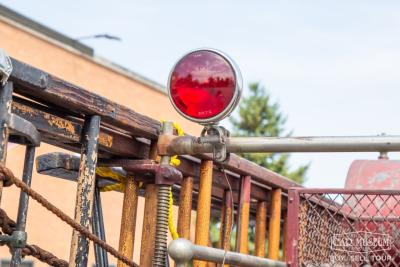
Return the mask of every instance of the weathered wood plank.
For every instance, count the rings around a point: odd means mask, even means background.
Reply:
[[[68,145],[75,144],[78,150],[81,135],[82,133],[83,121],[69,117],[61,116],[43,107],[22,99],[14,97],[14,100],[12,106],[12,113],[32,122],[41,134],[44,142],[48,142],[52,144],[66,144]],[[99,138],[99,153],[108,153],[116,156],[125,157],[132,157],[143,158],[147,157],[149,148],[148,145],[138,141],[135,138],[121,134],[103,127],[102,127]]]
[[[38,69],[23,63],[15,59],[12,59],[13,71],[9,79],[14,81],[19,85],[15,91],[24,95],[47,102],[65,109],[72,110],[77,113],[81,113],[91,115],[100,115],[103,121],[109,123],[127,130],[133,135],[143,137],[150,139],[156,139],[161,128],[161,124],[157,121],[146,116],[140,114],[124,106],[93,93],[83,89]]]

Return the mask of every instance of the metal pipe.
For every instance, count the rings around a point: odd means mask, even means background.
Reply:
[[[229,140],[228,147],[230,152],[311,152],[363,152],[386,151],[400,151],[400,136],[367,136],[363,137],[296,137],[274,138],[261,137],[259,138],[232,138]]]
[[[145,267],[152,267],[152,262],[154,254],[155,240],[156,227],[157,207],[157,193],[158,187],[154,184],[145,184],[145,192],[144,194],[145,202],[143,218],[143,223],[141,244],[140,253],[140,266]],[[156,160],[158,155],[157,152],[157,141],[152,141],[151,146],[150,144],[149,159]]]
[[[195,243],[199,245],[207,246],[209,242],[210,215],[211,213],[211,201],[212,187],[213,161],[209,160],[202,160],[200,170],[200,175],[199,188],[197,210],[196,222],[195,237]],[[206,267],[206,263],[201,261],[193,261],[193,267]]]
[[[168,249],[169,254],[172,259],[174,259],[177,264],[177,267],[184,266],[184,264],[193,259],[197,260],[208,261],[218,263],[222,263],[225,256],[225,262],[226,264],[244,267],[285,267],[288,265],[283,262],[239,253],[235,252],[225,252],[225,250],[219,249],[203,246],[195,245],[188,240],[180,238],[171,242]]]
[[[238,153],[277,152],[381,152],[400,151],[400,136],[362,136],[346,137],[339,136],[335,137],[235,137],[227,138],[226,143],[227,152]],[[183,155],[187,154],[189,155],[205,153],[212,153],[214,149],[212,143],[199,143],[197,138],[190,136],[184,136],[173,139],[166,148],[166,154],[171,155]]]
[[[242,176],[240,180],[239,204],[237,215],[237,226],[236,247],[236,251],[241,253],[248,254],[248,230],[249,226],[250,204],[251,178],[251,176]]]
[[[27,216],[29,200],[28,194],[22,191],[20,193],[17,220],[16,227],[16,231],[20,231],[25,232]],[[23,174],[22,181],[29,186],[31,185],[33,167],[34,163],[35,155],[35,146],[27,146],[26,149],[24,163]],[[21,248],[17,248],[12,251],[12,257],[11,261],[10,266],[15,267],[20,266],[22,259],[22,252]]]
[[[179,236],[183,238],[190,239],[190,231],[191,219],[192,205],[193,183],[193,177],[184,177],[181,184],[181,188],[180,193],[178,218],[177,229]]]
[[[126,257],[131,260],[133,259],[134,247],[135,236],[136,220],[138,200],[138,193],[139,187],[137,182],[133,178],[128,176],[125,180],[125,186],[123,204],[122,211],[120,232],[119,247],[119,252]],[[117,263],[117,267],[128,267],[128,265],[119,260]]]
[[[233,219],[232,221],[233,215],[233,198],[232,193],[229,189],[224,191],[221,213],[221,220],[219,248],[226,250],[230,250],[230,241]]]
[[[254,240],[255,246],[254,255],[260,257],[265,257],[266,232],[267,226],[266,224],[267,220],[267,202],[265,201],[258,201],[257,205],[256,216],[255,237],[255,242]]]
[[[152,262],[154,254],[155,238],[157,220],[157,195],[158,189],[157,185],[153,184],[147,184],[145,188],[145,196],[144,194],[145,202],[143,219],[142,238],[141,242],[140,259],[140,266],[145,267],[152,267]]]
[[[13,88],[13,82],[8,82],[3,86],[1,87],[0,94],[0,159],[1,163],[5,164],[6,160],[7,152],[7,147],[9,135],[9,131],[8,127],[11,108]],[[0,180],[0,202],[1,202],[3,186],[3,180]]]
[[[282,188],[277,188],[272,191],[271,200],[271,206],[269,223],[268,246],[268,257],[271,259],[277,260],[279,256],[279,249],[281,232],[280,228],[281,222],[282,197]]]
[[[103,215],[102,211],[102,207],[99,187],[97,186],[96,185],[94,199],[93,214],[92,223],[93,233],[98,236],[101,240],[106,241],[105,235]],[[107,252],[97,244],[94,244],[96,266],[101,267],[107,267],[108,265],[108,259]]]
[[[97,160],[98,144],[98,139],[100,128],[100,116],[94,115],[86,118],[84,130],[82,137],[81,159],[80,163],[75,212],[75,221],[79,223],[84,227],[89,228],[90,220],[92,216],[94,191],[95,187],[95,180]],[[88,240],[77,231],[75,229],[72,236],[69,263],[69,267],[76,267],[87,266],[87,261],[89,246]]]

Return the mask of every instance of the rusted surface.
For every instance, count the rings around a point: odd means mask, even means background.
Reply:
[[[170,165],[162,164],[159,163],[154,160],[117,160],[113,162],[124,168],[127,172],[132,173],[138,176],[141,180],[143,179],[147,181],[152,181],[156,184],[171,185],[175,183],[180,182],[182,178],[182,174],[174,167]]]
[[[60,108],[62,112],[74,116],[81,114],[98,114],[102,116],[102,121],[106,122],[114,127],[117,132],[122,129],[132,135],[153,139],[157,138],[161,128],[161,124],[157,121],[137,113],[129,109],[87,91],[83,89],[54,77],[42,71],[12,59],[14,70],[10,77],[10,79],[18,84],[16,91],[32,99],[54,107]],[[274,188],[281,187],[285,192],[291,187],[299,186],[299,185],[282,176],[272,172],[238,156],[231,154],[230,162],[224,168],[240,175],[251,175],[253,180]],[[61,143],[56,144],[69,149],[74,149],[66,143]],[[197,155],[203,159],[210,159],[210,155]],[[196,175],[188,173],[184,173],[185,176],[197,177],[198,171]],[[51,142],[49,136],[44,136],[47,142]],[[121,144],[121,142],[117,142],[113,137],[113,144]],[[117,149],[124,149],[123,144]],[[189,161],[192,166],[195,161]],[[196,164],[197,171],[199,168],[197,162]]]
[[[223,203],[221,209],[221,222],[220,233],[219,248],[229,251],[230,249],[230,240],[232,228],[233,218],[233,212],[232,203],[233,205],[232,198],[232,194],[230,190],[225,190],[224,194]],[[230,266],[228,265],[223,265],[226,266]]]
[[[249,242],[248,235],[249,237],[249,229],[250,207],[250,200],[251,180],[251,176],[244,176],[240,178],[240,193],[239,204],[238,215],[237,226],[236,247],[236,251],[241,253],[248,254],[249,252],[248,242]]]
[[[1,88],[0,95],[0,162],[5,164],[7,155],[7,147],[9,135],[8,122],[8,117],[10,113],[11,109],[12,97],[13,87],[13,83],[9,82]],[[0,180],[0,204],[1,202],[3,187],[3,180]]]
[[[16,92],[29,96],[35,99],[41,100],[63,108],[67,110],[73,110],[77,113],[90,114],[96,114],[102,116],[103,121],[117,126],[129,131],[134,135],[152,139],[156,139],[161,128],[161,126],[159,122],[150,118],[137,113],[131,110],[126,107],[83,89],[42,71],[13,59],[12,58],[13,71],[9,79],[20,84]]]
[[[289,245],[294,244],[287,251],[287,257],[293,266],[316,266],[329,265],[333,260],[337,266],[400,266],[400,241],[399,237],[400,219],[400,191],[390,190],[370,190],[328,189],[294,189],[289,192],[290,201],[289,210],[288,237]],[[293,225],[297,225],[297,229],[290,229]]]
[[[191,217],[192,205],[193,183],[193,177],[185,177],[182,181],[181,186],[179,202],[179,208],[177,228],[178,233],[180,238],[190,239],[190,231]]]
[[[12,106],[12,112],[17,115],[33,123],[41,134],[43,141],[77,151],[83,127],[82,120],[72,117],[67,117],[57,113],[54,109],[51,110],[21,98],[15,97]],[[99,137],[99,154],[109,154],[121,156],[125,156],[142,158],[147,157],[148,151],[148,146],[131,137],[106,128],[102,127]]]
[[[259,201],[257,204],[256,218],[255,235],[255,248],[254,255],[260,257],[265,257],[266,232],[267,224],[266,225],[267,219],[267,202],[265,201]]]
[[[80,147],[80,136],[82,132],[82,117],[86,114],[99,114],[104,117],[104,122],[99,135],[99,156],[105,159],[118,158],[141,159],[149,157],[149,141],[143,138],[156,139],[160,128],[160,123],[91,93],[38,70],[17,62],[20,64],[12,75],[12,79],[18,83],[17,92],[34,101],[18,99],[16,103],[21,105],[14,109],[16,114],[23,114],[39,128],[45,142],[75,151]],[[285,191],[296,184],[279,175],[258,166],[235,155],[231,155],[231,159],[224,169],[232,171],[227,172],[227,176],[234,189],[240,188],[238,177],[252,175],[252,180],[250,197],[259,201],[268,201],[270,188],[281,187],[285,198]],[[196,155],[196,157],[180,157],[182,162],[178,168],[184,175],[193,177],[194,191],[198,188],[199,177],[201,172],[199,159],[209,159],[211,155]],[[213,176],[210,192],[213,203],[209,208],[218,209],[225,191],[229,188],[222,172],[218,168],[210,170]],[[195,198],[192,202],[194,206],[202,206],[204,201],[199,201]],[[237,190],[233,194],[232,198],[238,201],[239,197]],[[255,206],[249,207],[252,217],[255,213]],[[34,107],[34,112],[30,112],[25,107]],[[132,136],[145,137],[138,139],[132,138]],[[176,198],[177,192],[178,185],[174,192]],[[36,104],[32,102],[37,101],[41,104]]]
[[[126,257],[131,260],[133,259],[135,233],[136,219],[138,199],[138,185],[133,178],[127,178],[125,181],[125,187],[123,204],[121,220],[120,237],[119,242],[119,252]],[[120,267],[127,267],[128,265],[124,264],[122,261],[118,261],[117,266]]]
[[[181,171],[184,176],[190,176],[194,178],[194,183],[196,188],[199,182],[200,170],[199,162],[196,158],[190,157],[180,157],[181,164],[177,168]],[[224,190],[229,189],[229,187],[224,174],[221,170],[217,169],[213,169],[213,189],[219,198],[222,198]],[[251,197],[258,200],[263,200],[267,201],[270,197],[265,189],[269,187],[264,188],[257,184],[252,184]],[[227,177],[232,188],[239,188],[239,175],[235,175],[230,172],[226,172],[226,177]]]
[[[140,266],[147,267],[152,267],[152,262],[154,250],[155,238],[156,226],[157,204],[157,186],[154,184],[147,184],[145,191],[145,202],[143,222],[142,237],[141,247],[140,262]]]
[[[152,267],[152,261],[154,253],[155,240],[156,228],[157,206],[157,185],[149,183],[145,185],[145,193],[144,197],[145,199],[145,203],[143,219],[142,238],[141,243],[140,262],[140,266],[147,267]],[[149,154],[149,158],[156,161],[157,155],[157,142],[153,141],[150,146]]]
[[[98,143],[98,139],[100,124],[100,116],[92,116],[87,119],[85,126],[84,133],[82,137],[82,147],[81,158],[78,181],[77,193],[75,209],[75,221],[84,227],[89,228],[90,220],[92,216],[93,202],[96,171]],[[88,253],[88,240],[80,234],[74,229],[72,237],[70,255],[70,266],[86,266]]]
[[[279,188],[272,191],[271,197],[271,201],[270,218],[269,224],[268,247],[268,258],[275,260],[279,260],[279,250],[280,240],[281,212],[282,190]]]
[[[209,241],[210,214],[211,208],[211,195],[213,162],[209,160],[204,160],[201,162],[200,177],[199,192],[198,199],[197,212],[195,238],[195,244],[200,245],[207,246]],[[193,261],[193,267],[206,267],[206,262],[200,261]]]
[[[74,151],[79,151],[78,144],[82,129],[82,122],[76,118],[63,116],[54,109],[49,109],[19,98],[15,98],[13,106],[13,112],[18,115],[34,123],[40,132],[42,136],[43,141]],[[116,131],[110,131],[109,129],[102,127],[99,139],[100,144],[99,149],[99,155],[108,157],[108,154],[128,157],[143,158],[147,157],[149,150],[149,145],[138,141]],[[200,170],[198,160],[192,157],[180,157],[181,164],[178,168],[184,175],[193,177],[197,182]],[[217,187],[221,188],[219,197],[222,197],[223,191],[228,188],[224,174],[215,168],[213,175],[213,187]],[[260,200],[268,200],[269,197],[264,188],[261,187],[253,183],[251,197]],[[55,124],[51,127],[46,117],[56,121],[65,120],[62,124],[70,125],[72,124],[75,130],[73,134],[65,129],[56,127],[61,123]],[[232,187],[237,188],[239,185],[238,177],[228,173],[227,175]],[[108,147],[111,142],[112,139],[112,146]]]
[[[172,145],[171,142],[174,142],[172,141],[178,137],[175,135],[165,134],[163,134],[159,136],[157,146],[158,154],[161,156],[165,155],[169,155],[169,153],[167,151],[168,147]]]
[[[297,248],[299,240],[298,241],[299,227],[298,221],[299,215],[299,195],[296,189],[294,188],[289,190],[288,195],[288,210],[287,210],[289,222],[287,228],[287,233],[286,258],[286,262],[292,267],[298,267],[298,252]]]
[[[345,188],[352,189],[375,189],[400,190],[400,160],[393,160],[381,159],[379,160],[357,160],[353,161],[349,169],[346,180]]]
[[[287,209],[284,213],[283,230],[282,250],[282,261],[286,261],[287,246],[288,242],[288,212]]]

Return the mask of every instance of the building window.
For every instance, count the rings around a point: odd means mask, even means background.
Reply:
[[[20,265],[20,267],[32,267],[34,266],[33,261],[24,260]],[[4,259],[0,261],[0,267],[10,267],[11,263],[11,260],[8,260]]]

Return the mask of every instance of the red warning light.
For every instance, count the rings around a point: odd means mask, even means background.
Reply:
[[[171,101],[179,113],[190,120],[204,124],[209,124],[214,123],[224,118],[230,114],[236,106],[240,97],[242,86],[242,81],[240,73],[234,62],[221,52],[209,49],[202,49],[188,53],[176,63],[170,75],[168,85],[168,90]]]

